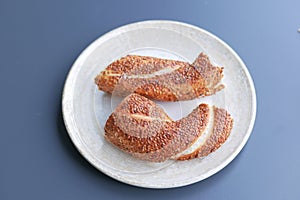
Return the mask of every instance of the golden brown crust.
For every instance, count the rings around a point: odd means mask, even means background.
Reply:
[[[198,97],[211,95],[225,87],[220,82],[223,76],[223,68],[213,66],[210,62],[208,57],[203,53],[201,53],[192,65],[186,62],[150,57],[144,56],[128,55],[116,61],[111,64],[95,78],[95,82],[98,86],[99,90],[120,95],[127,95],[133,92],[154,99],[165,101],[190,100]]]
[[[147,153],[161,149],[165,145],[169,143],[174,137],[174,134],[171,132],[167,132],[163,131],[167,126],[168,128],[167,123],[162,129],[162,130],[158,130],[156,135],[155,136],[145,137],[138,137],[130,134],[124,133],[124,131],[119,127],[115,121],[115,118],[112,114],[107,121],[105,127],[105,133],[106,131],[105,137],[107,140],[121,149],[129,153]]]
[[[171,121],[169,117],[153,102],[148,99],[137,94],[132,94],[125,98],[108,119],[105,126],[105,137],[108,141],[124,151],[138,158],[145,160],[156,162],[162,162],[190,147],[202,133],[205,129],[207,125],[209,117],[209,108],[207,104],[201,104],[187,116],[177,121]]]
[[[189,160],[195,158],[204,157],[218,149],[227,139],[229,137],[233,124],[233,120],[229,113],[224,109],[220,108],[214,107],[214,122],[213,129],[210,135],[203,144],[203,145],[199,146],[196,150],[189,154],[186,154],[181,156],[176,160]]]

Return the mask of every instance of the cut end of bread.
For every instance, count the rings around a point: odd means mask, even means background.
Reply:
[[[204,132],[193,145],[181,153],[176,155],[175,159],[183,161],[206,156],[220,148],[222,144],[226,141],[230,134],[233,124],[233,120],[229,113],[224,109],[220,108],[214,107],[210,107],[210,115],[209,122]]]

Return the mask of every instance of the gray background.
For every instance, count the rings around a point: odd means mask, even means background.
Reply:
[[[205,1],[143,1],[139,0],[125,1],[60,1],[56,0],[48,1],[2,1],[0,3],[0,92],[0,121],[1,125],[0,152],[0,199],[160,199],[300,199],[299,183],[300,177],[300,147],[299,143],[300,137],[299,125],[300,101],[300,35],[297,31],[300,26],[300,1],[219,1],[215,0]],[[139,188],[121,183],[110,178],[93,168],[75,149],[66,132],[61,115],[61,93],[67,73],[80,52],[94,40],[108,31],[121,25],[147,19],[170,19],[189,23],[203,28],[213,33],[225,41],[239,54],[246,64],[254,80],[257,93],[258,109],[255,127],[249,141],[243,150],[231,164],[215,175],[201,182],[188,186],[174,189],[158,190]]]

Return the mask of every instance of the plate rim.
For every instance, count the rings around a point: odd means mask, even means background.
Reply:
[[[72,65],[66,77],[62,93],[62,99],[61,103],[63,120],[68,134],[71,140],[75,147],[80,153],[90,164],[103,173],[109,176],[114,179],[124,183],[136,186],[145,188],[162,189],[180,187],[192,184],[203,180],[219,172],[231,162],[232,162],[241,151],[246,144],[253,130],[256,118],[257,108],[257,99],[255,87],[253,80],[249,71],[245,64],[238,54],[228,44],[218,37],[212,33],[200,27],[183,22],[176,21],[170,20],[147,20],[143,21],[140,21],[127,24],[121,26],[113,29],[100,36],[85,47],[83,51],[78,55],[75,61]],[[204,174],[201,178],[197,178],[187,181],[178,183],[168,184],[146,184],[143,182],[138,183],[126,179],[105,169],[107,167],[103,165],[99,166],[98,167],[95,163],[93,158],[87,153],[82,151],[81,147],[82,145],[80,140],[75,137],[77,136],[73,133],[73,129],[70,125],[70,120],[73,120],[68,115],[70,111],[70,101],[69,97],[73,95],[68,95],[68,91],[71,86],[72,76],[76,76],[76,68],[84,57],[88,53],[93,51],[97,46],[97,44],[115,35],[128,30],[130,28],[136,27],[137,28],[144,24],[172,24],[187,27],[204,33],[221,43],[237,60],[240,64],[242,69],[246,76],[250,89],[251,94],[252,110],[251,118],[247,132],[243,138],[241,142],[231,155],[219,165]]]

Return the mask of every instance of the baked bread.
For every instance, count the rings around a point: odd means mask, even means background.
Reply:
[[[168,159],[186,160],[207,155],[221,146],[225,141],[229,135],[232,127],[232,119],[228,113],[223,109],[208,106],[207,104],[201,104],[196,108],[187,116],[177,121],[172,121],[168,115],[156,104],[147,98],[137,94],[131,94],[122,101],[108,119],[105,126],[105,139],[125,152],[140,159],[155,162],[162,162]],[[199,142],[203,136],[202,142]]]
[[[110,64],[95,78],[95,82],[100,90],[117,95],[126,96],[132,93],[136,93],[149,98],[164,101],[170,101],[189,100],[204,96],[209,96],[224,88],[224,86],[220,82],[223,76],[223,68],[214,66],[211,63],[208,57],[203,53],[200,54],[192,65],[186,62],[173,60],[163,59],[148,56],[128,55]]]
[[[198,138],[196,142],[192,144],[189,148],[184,151],[176,156],[175,159],[180,160],[189,160],[195,158],[203,157],[208,155],[216,150],[226,141],[230,134],[233,124],[233,120],[229,113],[224,109],[213,106],[210,109],[210,118],[207,127],[200,137]]]

